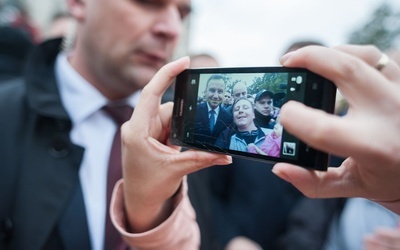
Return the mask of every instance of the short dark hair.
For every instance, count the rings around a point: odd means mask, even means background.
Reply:
[[[244,100],[248,101],[251,105],[253,108],[253,104],[254,105],[252,101],[245,97],[241,97],[236,100],[235,101],[232,106],[232,111],[235,109],[233,109],[237,103],[238,102],[242,100]]]
[[[260,98],[265,97],[270,97],[270,99],[273,99],[274,95],[273,92],[266,90],[263,90],[259,91],[256,95],[255,99],[254,99],[256,103]]]
[[[318,41],[310,40],[301,40],[303,41],[298,41],[294,42],[290,45],[289,45],[287,49],[286,49],[284,54],[285,54],[291,51],[297,50],[297,49],[312,45],[324,46],[324,44]]]
[[[212,80],[221,80],[221,78],[224,82],[225,85],[225,79],[222,75],[218,74],[213,74],[215,75],[211,75],[207,81],[207,85],[208,87],[208,83]]]

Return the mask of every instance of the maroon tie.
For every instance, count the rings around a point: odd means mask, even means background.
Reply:
[[[104,249],[109,250],[126,249],[127,247],[123,240],[118,232],[112,224],[109,214],[109,209],[112,192],[115,184],[118,180],[122,178],[122,165],[121,142],[121,131],[120,129],[121,125],[131,117],[133,110],[130,106],[124,105],[122,106],[106,106],[102,109],[114,120],[118,127],[116,132],[114,138],[110,154],[107,176],[107,196],[106,213],[105,228]]]

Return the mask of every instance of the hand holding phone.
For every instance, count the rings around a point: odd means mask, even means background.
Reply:
[[[318,170],[326,170],[328,163],[328,154],[315,150],[285,131],[279,121],[279,111],[283,104],[290,100],[295,100],[312,107],[333,113],[335,101],[336,87],[326,79],[305,69],[299,68],[271,67],[260,67],[248,68],[219,68],[187,69],[177,76],[176,81],[171,137],[172,143],[180,146],[227,154],[271,162],[287,162]]]

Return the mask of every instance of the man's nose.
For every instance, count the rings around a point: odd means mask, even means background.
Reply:
[[[182,31],[183,25],[183,21],[180,16],[179,9],[175,6],[167,6],[160,14],[154,27],[155,32],[160,35],[169,39],[173,39],[178,38]]]

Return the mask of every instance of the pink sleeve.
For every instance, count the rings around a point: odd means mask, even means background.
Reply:
[[[257,152],[253,144],[252,146],[248,146],[248,152],[251,153],[257,154]]]
[[[169,250],[184,249],[190,250],[199,249],[200,243],[200,234],[196,219],[195,212],[189,200],[187,193],[187,183],[185,178],[182,183],[179,193],[174,196],[173,201],[175,209],[169,218],[161,224],[155,228],[146,232],[140,233],[128,233],[126,227],[126,218],[123,193],[123,180],[120,180],[115,186],[111,203],[111,218],[114,225],[123,236],[126,242],[135,249],[148,250],[160,250],[158,249]]]

